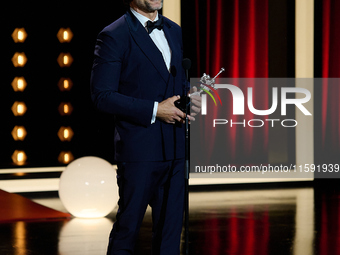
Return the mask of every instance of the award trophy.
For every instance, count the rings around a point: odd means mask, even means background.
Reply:
[[[178,100],[175,101],[175,106],[185,113],[188,112],[190,113],[190,111],[189,107],[191,103],[190,101],[190,97],[196,95],[198,95],[199,96],[202,92],[211,90],[209,87],[215,88],[215,81],[218,76],[223,72],[226,70],[223,68],[221,68],[217,75],[215,75],[212,79],[209,74],[208,76],[205,72],[203,75],[200,79],[200,84],[198,90],[198,91],[192,93],[187,96],[182,97]]]

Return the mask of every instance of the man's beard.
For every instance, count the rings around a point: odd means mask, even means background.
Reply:
[[[163,0],[161,2],[161,3],[160,7],[155,8],[150,5],[150,3],[146,2],[145,1],[145,6],[148,12],[152,12],[157,10],[157,11],[161,9],[163,6]]]

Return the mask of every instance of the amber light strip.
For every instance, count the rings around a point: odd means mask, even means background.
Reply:
[[[314,91],[312,79],[314,76],[314,0],[297,0],[295,3],[295,53],[295,69],[296,83],[296,87],[304,88],[310,91],[313,96]],[[314,117],[313,113],[314,100],[312,95],[310,101],[304,105],[311,110],[312,116],[306,118],[300,110],[296,108],[296,119],[299,124],[296,128],[296,165],[313,164],[314,162]],[[313,178],[314,174],[310,172],[310,177]],[[307,79],[298,79],[301,78],[310,78],[307,83]]]

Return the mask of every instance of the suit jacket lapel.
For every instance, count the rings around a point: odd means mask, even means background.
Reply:
[[[181,50],[182,49],[177,49],[173,41],[174,36],[172,35],[173,29],[172,31],[173,27],[170,24],[165,21],[167,20],[164,20],[164,25],[163,30],[167,40],[169,44],[169,46],[171,50],[171,65],[172,65],[177,62],[176,61],[178,57],[178,55],[177,55]],[[160,16],[161,18],[161,15]]]
[[[152,40],[148,34],[145,29],[134,15],[129,11],[125,15],[128,24],[130,29],[130,32],[136,43],[142,51],[151,62],[154,66],[156,70],[160,73],[166,83],[170,74],[166,67],[162,54]]]

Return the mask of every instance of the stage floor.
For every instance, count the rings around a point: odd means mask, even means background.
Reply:
[[[325,254],[329,255],[340,254],[340,194],[338,185],[334,185],[302,187],[276,187],[258,184],[255,188],[242,185],[232,188],[224,186],[214,187],[196,188],[190,192],[190,255],[270,255],[289,254],[300,255]],[[105,254],[108,235],[111,229],[114,218],[114,211],[107,218],[88,220],[75,218],[60,220],[20,221],[0,224],[0,254],[8,255],[17,254],[42,255],[98,255]],[[152,224],[150,210],[146,214],[136,248],[136,254],[151,254],[151,228]],[[39,198],[25,194],[36,202],[60,211],[66,212],[58,198],[53,195],[49,197],[44,196]]]

